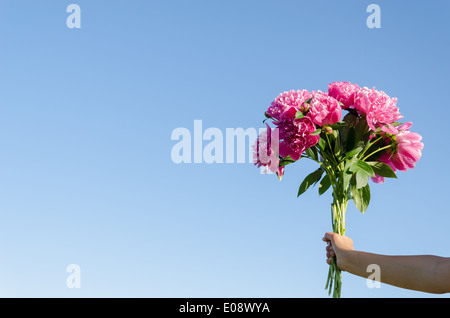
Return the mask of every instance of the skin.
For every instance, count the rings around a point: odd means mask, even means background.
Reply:
[[[450,258],[441,257],[432,255],[391,256],[369,253],[355,250],[352,239],[335,233],[327,232],[322,240],[327,242],[326,253],[327,258],[326,262],[330,264],[333,257],[336,256],[337,265],[340,270],[345,271],[361,277],[367,278],[372,272],[367,272],[367,267],[371,264],[377,264],[380,268],[380,276],[381,282],[402,288],[424,292],[438,294],[450,293]]]

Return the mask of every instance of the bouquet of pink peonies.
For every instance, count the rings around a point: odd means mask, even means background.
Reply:
[[[369,205],[370,197],[369,177],[374,183],[383,183],[385,178],[396,178],[396,172],[414,168],[416,162],[420,159],[423,146],[420,135],[410,131],[411,122],[403,123],[397,122],[402,118],[396,105],[397,99],[375,89],[361,88],[357,85],[346,82],[336,82],[329,84],[328,93],[303,90],[285,92],[279,95],[266,110],[264,123],[270,118],[276,128],[272,129],[266,122],[267,129],[258,138],[254,146],[254,164],[276,174],[281,181],[286,166],[304,158],[311,159],[319,164],[319,168],[305,177],[298,190],[298,197],[310,187],[318,183],[319,196],[331,188],[333,201],[331,206],[332,228],[335,233],[345,235],[345,214],[349,200],[353,200],[358,210],[364,213]],[[334,258],[329,268],[326,286],[330,295],[333,290],[333,297],[339,298],[341,293],[341,273]]]

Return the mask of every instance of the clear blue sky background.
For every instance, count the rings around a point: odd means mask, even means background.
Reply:
[[[328,269],[322,235],[330,229],[330,194],[318,198],[317,188],[296,199],[297,188],[304,176],[316,167],[309,161],[290,166],[282,183],[274,176],[261,175],[251,164],[174,164],[171,159],[171,132],[178,127],[193,129],[194,119],[202,119],[204,128],[262,127],[263,113],[273,98],[288,89],[326,90],[329,82],[344,80],[383,90],[396,98],[406,121],[414,121],[413,130],[423,135],[424,155],[415,169],[381,185],[372,185],[372,203],[364,216],[350,202],[347,214],[347,235],[353,238],[356,249],[383,254],[433,254],[450,257],[448,238],[450,219],[448,179],[448,117],[450,6],[449,1],[275,1],[249,0],[203,1],[70,1],[0,0],[0,297],[328,297],[324,287]],[[436,297],[383,285],[378,289],[367,289],[366,280],[344,273],[342,297]],[[76,2],[81,8],[81,29],[66,28],[66,6]],[[66,266],[74,263],[81,267],[81,289],[66,288]],[[372,2],[381,5],[381,29],[368,29],[366,7]]]

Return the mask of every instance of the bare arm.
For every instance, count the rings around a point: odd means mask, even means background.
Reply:
[[[372,264],[378,265],[380,269],[380,276],[381,282],[402,288],[431,293],[441,294],[450,292],[450,258],[446,258],[432,255],[394,256],[381,255],[359,251],[355,251],[353,247],[353,242],[350,238],[333,233],[326,233],[323,240],[329,243],[327,247],[327,263],[330,263],[333,256],[336,256],[337,264],[341,270],[350,272],[355,275],[367,278],[372,273],[367,271],[367,267]]]

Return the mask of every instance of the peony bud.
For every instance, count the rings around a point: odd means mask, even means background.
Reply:
[[[326,133],[327,134],[333,134],[333,130],[331,126],[323,126],[322,129],[322,131]]]
[[[310,105],[308,103],[304,103],[300,106],[300,110],[304,113],[308,112],[310,108]]]

